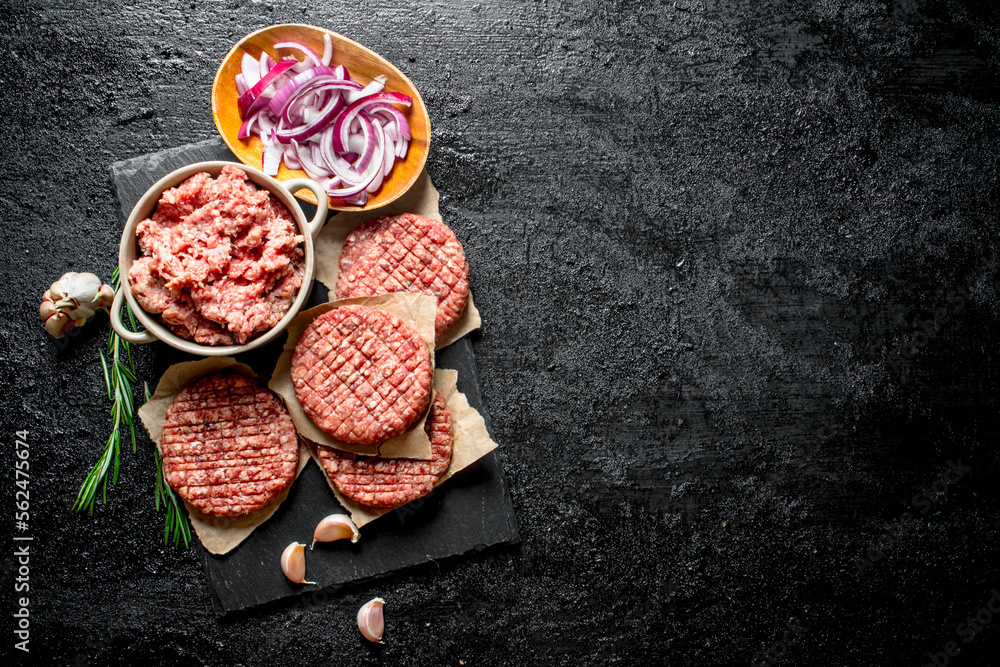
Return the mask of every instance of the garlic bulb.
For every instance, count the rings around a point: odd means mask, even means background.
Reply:
[[[316,542],[329,542],[344,539],[351,539],[352,543],[357,543],[360,537],[360,532],[349,516],[342,514],[334,514],[326,517],[320,521],[314,532],[314,539],[310,549],[313,548]]]
[[[295,583],[304,584],[311,584],[315,585],[315,582],[310,582],[305,580],[305,545],[297,542],[293,542],[286,547],[281,556],[280,562],[282,571],[288,579]]]
[[[359,609],[357,616],[357,624],[363,636],[371,642],[382,643],[381,639],[384,631],[384,619],[383,612],[384,600],[380,598],[374,598]]]
[[[91,273],[69,272],[53,283],[44,294],[39,310],[39,315],[44,322],[46,330],[55,337],[61,337],[75,326],[82,326],[88,318],[94,315],[97,309],[110,307],[114,297],[114,292],[111,286],[102,283],[98,277]]]

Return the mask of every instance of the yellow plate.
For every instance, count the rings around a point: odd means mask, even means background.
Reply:
[[[375,209],[394,201],[410,188],[421,172],[426,161],[430,139],[430,125],[428,113],[420,94],[410,80],[397,68],[378,54],[343,36],[323,28],[299,24],[283,24],[268,27],[250,34],[239,41],[223,60],[217,72],[212,89],[212,109],[216,127],[229,148],[244,164],[258,169],[262,167],[262,144],[256,135],[243,142],[237,138],[242,119],[237,106],[238,95],[234,76],[242,71],[241,62],[244,52],[258,60],[263,50],[275,61],[286,55],[302,59],[300,51],[284,50],[280,54],[272,48],[275,43],[294,41],[307,45],[321,56],[324,50],[324,35],[329,34],[333,41],[333,56],[331,66],[344,65],[352,78],[365,86],[379,74],[388,77],[384,90],[409,95],[413,101],[410,109],[400,108],[408,117],[412,137],[404,160],[397,159],[392,170],[378,191],[370,195],[365,207],[350,205],[339,199],[329,198],[329,208],[341,211],[355,211]],[[280,181],[309,176],[303,171],[288,169],[282,161],[276,178]],[[315,203],[315,196],[306,189],[295,196]]]

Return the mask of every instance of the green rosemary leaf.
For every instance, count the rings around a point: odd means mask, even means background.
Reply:
[[[127,422],[131,420],[131,415],[134,414],[134,402],[131,385],[125,381],[119,380],[119,399],[124,410]]]
[[[114,441],[113,454],[113,475],[111,481],[112,485],[117,484],[120,466],[120,451],[121,433],[117,428],[112,437]],[[106,490],[107,484],[105,484],[105,496],[106,494]]]
[[[158,450],[155,450],[156,480],[154,491],[155,504],[157,511],[159,511],[161,500],[166,512],[164,526],[164,544],[177,546],[183,541],[185,548],[189,548],[191,539],[190,528],[186,517],[181,508],[181,503],[164,479],[162,467],[162,458]]]
[[[73,506],[73,510],[88,510],[92,515],[99,490],[102,501],[106,504],[108,485],[114,486],[117,482],[121,465],[121,440],[123,427],[128,429],[133,451],[136,451],[134,384],[138,382],[131,346],[116,335],[112,328],[108,337],[108,359],[102,351],[100,355],[108,397],[111,402],[110,413],[112,428],[100,457],[88,473],[78,493]],[[164,544],[177,546],[182,543],[189,549],[191,540],[190,526],[180,501],[166,482],[162,468],[162,459],[157,448],[154,452],[156,471],[154,491],[154,503],[157,511],[163,506],[166,512],[164,526]],[[125,310],[133,331],[138,327],[134,315],[126,304]],[[148,384],[143,382],[143,392],[146,403],[152,398]],[[121,286],[117,268],[113,275],[113,284],[116,290]]]
[[[107,363],[103,352],[100,353],[100,358],[102,366],[105,383],[109,400],[113,399],[112,386]]]
[[[134,373],[124,364],[120,361],[118,361],[117,364],[120,372],[129,383],[136,382],[138,381]]]
[[[137,381],[134,361],[131,356],[131,347],[111,329],[108,335],[107,357],[103,351],[99,353],[106,388],[111,406],[109,412],[111,420],[111,430],[100,456],[85,478],[73,505],[73,510],[88,510],[92,515],[99,491],[102,501],[106,504],[108,485],[114,486],[117,482],[121,467],[121,433],[123,426],[128,428],[134,451],[136,447],[134,428],[134,416],[135,409],[133,383]],[[113,275],[113,286],[117,290],[120,284],[117,268]]]
[[[136,438],[135,433],[135,427],[133,422],[130,417],[128,424],[129,431],[132,447],[132,451],[135,452],[137,448]]]

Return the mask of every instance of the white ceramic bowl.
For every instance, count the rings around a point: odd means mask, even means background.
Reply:
[[[240,164],[220,161],[191,164],[165,176],[147,191],[134,207],[123,231],[119,255],[119,272],[121,284],[111,308],[111,324],[116,333],[123,339],[131,343],[145,343],[160,340],[182,351],[201,356],[222,356],[238,354],[263,346],[281,334],[309,297],[315,273],[315,256],[313,240],[322,228],[328,212],[327,198],[321,186],[313,180],[302,178],[280,182],[257,169]],[[213,346],[201,344],[179,337],[162,324],[157,316],[143,310],[132,293],[128,278],[130,268],[139,254],[136,237],[136,226],[152,214],[162,193],[200,171],[217,177],[225,165],[232,165],[244,171],[252,182],[275,195],[289,209],[304,239],[304,272],[301,286],[292,305],[282,319],[271,329],[242,345]],[[310,189],[318,200],[317,211],[312,220],[307,221],[298,200],[292,194],[301,189]],[[121,309],[125,300],[145,331],[132,332],[121,323]]]

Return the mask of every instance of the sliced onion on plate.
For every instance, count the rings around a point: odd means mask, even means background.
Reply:
[[[237,136],[243,141],[256,133],[263,144],[262,168],[269,175],[277,174],[282,158],[289,169],[301,169],[322,185],[330,197],[342,199],[346,203],[363,206],[371,193],[376,193],[390,174],[396,159],[404,159],[412,136],[406,114],[396,106],[412,106],[412,99],[404,94],[383,90],[388,78],[380,75],[364,86],[353,79],[343,65],[332,66],[333,40],[326,34],[322,57],[306,45],[298,42],[281,42],[274,45],[275,50],[291,50],[305,57],[301,60],[287,57],[275,62],[265,52],[257,59],[245,53],[235,82],[240,93],[238,105],[243,121]]]

